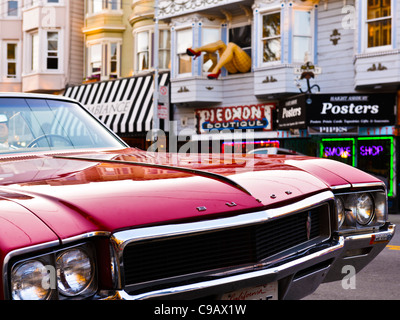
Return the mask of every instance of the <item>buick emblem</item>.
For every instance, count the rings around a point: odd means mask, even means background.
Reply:
[[[311,216],[311,212],[309,212],[308,215],[306,223],[306,225],[307,239],[310,240],[311,232],[311,225],[312,221]]]

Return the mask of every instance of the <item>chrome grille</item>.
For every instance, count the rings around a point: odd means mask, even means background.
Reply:
[[[174,278],[206,271],[235,267],[257,263],[284,251],[309,242],[329,238],[329,205],[325,204],[311,209],[261,223],[181,236],[156,239],[145,241],[133,241],[124,248],[123,257],[123,265],[125,286]],[[310,216],[311,222],[311,227],[308,231],[307,222]]]

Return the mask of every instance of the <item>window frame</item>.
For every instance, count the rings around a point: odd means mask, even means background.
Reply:
[[[24,6],[26,7],[24,8],[29,8],[41,6],[63,6],[65,0],[53,0],[56,1],[58,2],[51,2],[52,0],[25,0]],[[19,1],[21,0],[17,0]]]
[[[284,54],[284,50],[282,50],[282,40],[284,35],[283,32],[283,19],[281,9],[275,8],[277,9],[265,11],[261,11],[259,16],[260,20],[259,27],[259,38],[255,41],[259,41],[259,53],[258,51],[259,60],[258,65],[262,66],[266,66],[270,65],[279,64],[281,63],[283,54]],[[275,14],[279,14],[280,18],[280,32],[279,36],[265,37],[263,36],[264,16],[272,15]],[[279,39],[280,47],[280,58],[272,61],[264,61],[264,40],[269,41],[270,40]]]
[[[4,52],[5,61],[4,64],[4,68],[3,81],[10,82],[20,82],[21,71],[20,66],[21,68],[20,47],[20,42],[15,40],[16,41],[5,41],[3,42],[4,48],[3,52]],[[8,45],[10,44],[15,45],[15,58],[13,59],[8,59]],[[15,63],[15,73],[16,71],[15,77],[9,77],[8,71],[8,67],[9,63]]]
[[[108,67],[106,71],[108,71],[108,78],[111,79],[116,79],[120,78],[121,63],[122,55],[121,56],[122,48],[122,43],[119,41],[111,41],[108,43],[107,50],[109,51],[107,55],[107,61]],[[116,58],[114,62],[112,54],[112,47],[115,45],[116,54],[115,55]],[[112,70],[112,63],[115,62],[116,64],[116,70],[114,73]]]
[[[46,30],[45,44],[46,46],[45,50],[46,54],[45,68],[46,72],[59,72],[61,69],[61,52],[60,48],[61,38],[61,34],[59,30]],[[57,34],[57,40],[56,38],[57,44],[57,49],[55,50],[49,50],[49,41],[51,41],[51,39],[49,39],[49,33],[53,33]],[[57,59],[57,68],[49,68],[48,61],[50,59]],[[53,53],[57,54],[54,56],[50,54],[55,54]]]
[[[207,38],[208,40],[210,36],[206,37],[205,32],[208,30],[218,31],[219,33],[219,40],[222,40],[222,32],[221,27],[213,26],[202,26],[201,31],[201,46],[205,45],[206,44],[210,42],[205,42]],[[214,67],[214,65],[210,66],[209,70],[207,71],[204,70],[205,63],[204,60],[205,52],[202,52],[201,57],[201,73],[204,77],[212,72],[212,67]],[[211,54],[216,56],[216,62],[215,64],[219,61],[219,55],[217,50],[214,54]]]
[[[87,5],[87,14],[92,15],[100,14],[106,12],[122,12],[122,0],[88,0]],[[102,8],[100,9],[95,11],[95,1]],[[116,3],[116,7],[115,9],[112,7],[113,3]]]
[[[0,56],[4,56],[5,58],[0,66],[0,82],[21,82],[21,68],[22,64],[21,55],[21,42],[18,40],[5,40],[0,42]],[[8,77],[8,63],[11,62],[16,64],[15,71],[16,69],[16,73],[15,77]],[[15,44],[15,59],[8,60],[8,44]]]
[[[28,73],[36,73],[40,72],[40,54],[39,56],[40,48],[40,37],[38,29],[37,31],[29,33],[29,66]],[[36,56],[35,54],[36,51]]]
[[[22,1],[20,0],[5,0],[1,6],[0,7],[0,17],[1,15],[2,19],[9,20],[14,20],[21,19],[22,15]],[[15,2],[17,3],[16,14],[14,15],[9,15],[10,11],[9,10],[9,6],[10,2]]]
[[[150,70],[152,65],[151,56],[152,38],[152,34],[150,30],[148,29],[140,29],[142,30],[137,30],[134,35],[135,41],[135,71],[141,73],[139,72],[144,72]],[[147,35],[147,48],[144,50],[139,50],[139,45],[140,35]],[[140,63],[141,59],[139,58],[144,54],[147,58],[147,66],[146,68],[142,68],[140,67]]]
[[[87,46],[87,53],[88,51],[87,58],[87,70],[86,74],[87,78],[96,78],[98,74],[98,80],[101,80],[103,76],[104,70],[103,59],[104,61],[104,46],[102,42],[96,42],[94,43],[88,43]],[[97,61],[98,60],[92,61],[92,51],[94,46],[99,46],[100,48],[100,59],[101,60]],[[99,63],[100,61],[100,70],[95,72],[93,72],[92,64],[95,63]]]
[[[396,28],[395,23],[396,19],[394,19],[394,15],[393,11],[395,8],[393,4],[393,0],[390,0],[390,7],[391,15],[389,16],[378,18],[368,19],[368,5],[366,2],[362,5],[364,6],[362,14],[363,15],[362,22],[363,20],[362,27],[362,31],[361,29],[362,35],[363,45],[362,47],[364,52],[368,53],[375,52],[390,50],[394,48],[394,41],[396,41],[393,36],[394,28]],[[368,47],[369,38],[368,31],[368,24],[374,22],[383,21],[386,20],[390,20],[391,24],[390,41],[390,45],[384,45],[380,46]]]
[[[133,36],[135,40],[134,43],[134,68],[135,72],[139,73],[148,71],[154,68],[154,57],[153,53],[154,49],[154,29],[152,25],[151,28],[146,27],[144,28],[138,28],[134,31]],[[158,53],[160,57],[161,52],[168,57],[169,54],[169,63],[171,63],[171,32],[169,28],[159,28],[159,48]],[[138,34],[147,34],[147,39],[148,41],[147,46],[147,50],[139,51],[139,43],[138,45],[139,38]],[[143,69],[139,68],[139,63],[140,61],[139,54],[147,53],[148,67]],[[163,47],[161,42],[162,38],[161,36],[162,32],[168,32],[170,41],[167,41],[167,47]],[[159,69],[169,70],[168,66],[164,66],[160,64],[161,60],[159,58]]]
[[[169,70],[170,69],[171,61],[171,32],[169,28],[160,28],[159,33],[159,47],[158,45],[159,57],[161,53],[162,53],[162,55],[167,57],[167,62],[168,60],[170,61],[166,63],[170,65],[169,66],[161,65],[161,59],[159,58],[159,69]],[[163,47],[161,42],[160,42],[162,38],[161,35],[161,34],[165,32],[169,33],[168,34],[167,36],[169,39],[169,41],[164,42],[168,45],[165,47]],[[169,60],[168,58],[169,55]]]
[[[86,43],[87,56],[86,67],[86,78],[96,78],[99,80],[104,80],[115,79],[120,78],[122,58],[122,39],[113,39],[104,39],[92,41]],[[101,52],[99,61],[92,61],[92,50],[94,46],[100,46],[100,52]],[[112,47],[114,44],[116,47],[116,67],[117,71],[112,73]],[[100,72],[92,72],[92,64],[100,62]]]
[[[294,47],[295,41],[294,41],[296,37],[300,38],[309,38],[310,48],[309,56],[309,60],[310,62],[314,62],[314,53],[316,49],[314,45],[315,31],[315,8],[309,7],[294,7],[296,8],[293,8],[292,31],[293,30],[292,34],[292,38],[290,39],[291,43],[292,52],[290,52],[292,61],[294,63],[304,63],[305,61],[305,56],[301,59],[297,60],[295,58],[295,49]],[[295,16],[296,12],[309,12],[310,14],[310,35],[308,35],[296,34],[295,25]]]
[[[175,41],[174,45],[175,49],[174,52],[174,56],[173,58],[175,62],[175,68],[176,68],[175,72],[176,78],[181,78],[185,77],[192,76],[193,72],[193,66],[191,57],[186,54],[186,50],[181,52],[178,52],[178,33],[185,31],[188,31],[191,35],[190,41],[191,45],[190,44],[191,48],[194,44],[193,43],[193,28],[190,24],[190,26],[183,26],[179,28],[175,28]],[[190,60],[190,71],[188,72],[180,73],[180,62],[180,55],[184,56],[185,54]]]

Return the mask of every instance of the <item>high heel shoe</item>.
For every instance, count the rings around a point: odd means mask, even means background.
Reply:
[[[214,80],[218,79],[218,78],[221,73],[221,68],[217,73],[213,74],[208,74],[207,77],[209,79],[216,79]]]
[[[194,60],[199,56],[201,55],[201,51],[197,52],[191,49],[192,48],[187,48],[186,52],[188,54],[186,55],[193,56],[194,56]]]

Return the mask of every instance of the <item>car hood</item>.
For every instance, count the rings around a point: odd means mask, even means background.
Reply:
[[[136,227],[196,220],[207,218],[212,218],[259,210],[295,201],[328,189],[335,185],[345,185],[350,183],[336,173],[335,164],[331,164],[332,170],[321,164],[321,160],[304,157],[298,158],[283,156],[258,156],[235,157],[202,155],[190,156],[148,153],[133,149],[115,151],[104,151],[93,153],[46,155],[8,159],[3,159],[0,169],[0,179],[2,183],[0,190],[1,198],[24,207],[24,211],[34,215],[52,230],[61,240],[81,234],[98,231],[113,231]],[[372,177],[360,172],[359,182],[377,182]]]

